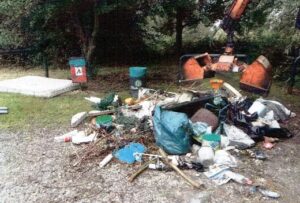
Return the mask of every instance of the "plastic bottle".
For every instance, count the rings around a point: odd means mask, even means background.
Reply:
[[[78,134],[78,131],[76,130],[69,132],[61,136],[58,136],[53,139],[57,142],[68,142],[72,141],[72,137]]]

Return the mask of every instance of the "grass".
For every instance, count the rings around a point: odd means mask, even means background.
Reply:
[[[54,128],[58,126],[65,127],[69,125],[72,115],[79,112],[92,110],[89,102],[83,99],[87,96],[97,96],[101,97],[107,92],[114,91],[118,93],[121,98],[126,98],[130,96],[129,92],[128,67],[106,67],[99,69],[99,76],[98,80],[91,83],[89,88],[86,92],[80,90],[67,93],[50,99],[46,99],[15,94],[0,93],[0,106],[5,106],[9,108],[9,114],[5,115],[0,115],[0,130],[20,130],[29,131],[34,128]],[[149,77],[150,75],[148,86],[155,89],[162,89],[170,91],[177,91],[181,89],[175,83],[177,66],[149,66]],[[271,92],[268,98],[278,100],[284,103],[292,106],[293,110],[300,111],[300,95],[287,95],[281,83],[274,83],[272,87]],[[3,67],[5,68],[0,68],[0,80],[8,79],[28,75],[35,75],[44,76],[44,71],[40,68],[32,68],[28,69]],[[235,74],[226,73],[217,75],[217,78],[223,79],[235,87],[238,87],[239,77]],[[61,78],[65,79],[69,77],[69,70],[50,69],[50,77],[55,78]],[[204,90],[209,88],[209,80],[204,80],[198,90]],[[251,97],[257,97],[256,95],[246,94]],[[106,75],[111,77],[105,79]]]

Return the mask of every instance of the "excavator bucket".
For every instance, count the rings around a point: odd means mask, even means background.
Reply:
[[[182,73],[183,77],[182,79],[186,81],[200,80],[205,78],[206,65],[212,64],[211,63],[212,60],[208,53],[206,53],[204,54],[196,55],[187,59],[183,64],[182,69],[183,75]]]
[[[201,67],[195,58],[189,58],[185,63],[183,67],[184,74],[184,78],[187,80],[192,80],[203,79],[204,77],[204,71],[203,67]]]
[[[256,60],[243,71],[240,81],[240,88],[243,90],[252,92],[260,94],[268,94],[271,84],[271,78],[270,73],[271,69],[271,65],[267,58],[263,56],[259,56]]]

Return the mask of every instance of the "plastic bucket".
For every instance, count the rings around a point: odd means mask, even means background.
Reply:
[[[129,69],[130,83],[130,87],[131,95],[136,98],[138,97],[138,92],[139,88],[147,86],[146,85],[146,80],[147,68],[145,67],[130,67]]]
[[[217,149],[220,147],[221,139],[220,135],[214,134],[206,134],[202,136],[202,146],[207,146],[211,147],[211,148],[216,150]]]

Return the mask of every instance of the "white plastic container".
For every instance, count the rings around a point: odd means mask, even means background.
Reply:
[[[208,146],[205,146],[201,147],[198,151],[198,159],[201,164],[206,167],[210,166],[210,165],[214,164],[214,152],[212,148]]]

